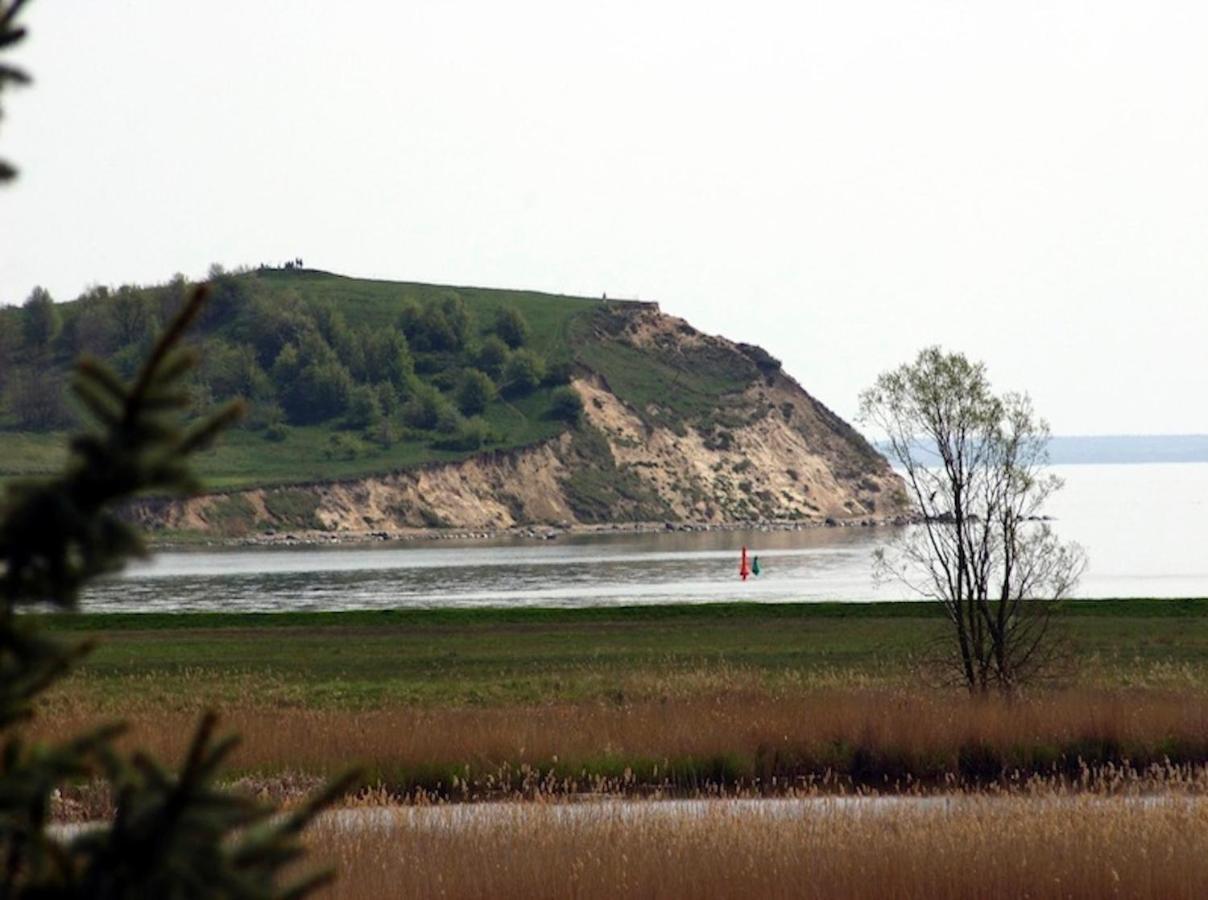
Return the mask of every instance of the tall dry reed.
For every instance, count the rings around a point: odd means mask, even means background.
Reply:
[[[694,790],[714,783],[771,786],[774,778],[782,786],[828,773],[886,789],[927,779],[940,784],[1007,778],[1012,772],[1077,774],[1090,765],[1208,764],[1208,695],[1140,690],[1115,691],[1083,689],[1044,694],[1015,700],[979,699],[942,691],[810,691],[796,696],[722,692],[661,702],[557,704],[525,707],[388,709],[368,712],[237,707],[224,710],[224,725],[244,736],[234,764],[246,772],[328,775],[355,763],[395,787],[454,792],[453,775],[461,798],[489,795],[492,787],[513,791],[522,771],[568,779],[568,790],[579,791],[593,774],[618,779],[629,769],[630,783]],[[181,755],[193,713],[153,708],[131,713],[132,739],[165,759]],[[69,735],[97,720],[88,710],[61,705],[39,718],[36,730],[48,738]]]
[[[583,898],[850,898],[883,897],[907,900],[1058,898],[1069,900],[1114,897],[1177,899],[1208,897],[1208,802],[1179,798],[1141,802],[1084,795],[1048,799],[963,797],[954,805],[829,809],[806,805],[794,813],[773,802],[704,801],[697,812],[650,802],[600,805],[586,814],[568,815],[566,806],[541,804],[402,810],[357,821],[328,817],[310,833],[317,854],[335,862],[342,873],[327,898]]]

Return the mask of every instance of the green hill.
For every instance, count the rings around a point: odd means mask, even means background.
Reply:
[[[600,301],[531,292],[438,286],[355,279],[313,270],[264,268],[241,274],[216,274],[208,313],[193,339],[202,361],[192,385],[200,404],[242,396],[249,402],[249,418],[205,458],[200,468],[212,487],[338,479],[535,443],[565,430],[577,412],[564,396],[574,357],[575,321],[590,318]],[[0,421],[0,479],[52,471],[62,457],[64,432],[75,425],[76,413],[65,387],[72,362],[83,352],[99,356],[127,376],[135,369],[155,331],[181,301],[189,286],[179,280],[158,287],[94,290],[73,301],[54,305],[39,291],[21,308],[0,309],[0,385],[4,400]]]
[[[171,502],[149,498],[130,512],[149,528],[238,536],[277,530],[401,533],[416,528],[500,529],[515,526],[629,521],[715,523],[782,521],[815,524],[885,520],[902,514],[901,485],[882,457],[848,425],[807,393],[762,349],[701,333],[651,304],[522,292],[354,279],[292,267],[211,275],[211,301],[191,337],[201,359],[189,385],[199,407],[243,397],[250,413],[199,461],[211,495]],[[143,359],[154,336],[189,294],[190,286],[180,278],[163,286],[96,289],[61,305],[39,290],[20,308],[0,309],[0,480],[46,473],[60,465],[67,434],[80,425],[67,388],[73,361],[83,354],[101,357],[128,378]]]

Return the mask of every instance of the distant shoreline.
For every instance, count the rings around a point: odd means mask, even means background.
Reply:
[[[1049,445],[1050,465],[1100,464],[1193,463],[1208,462],[1208,435],[1105,435],[1101,436],[1056,436],[1051,439]]]
[[[587,524],[578,523],[520,525],[503,528],[436,528],[352,531],[286,530],[265,532],[236,537],[219,537],[202,533],[157,536],[153,531],[145,534],[153,551],[204,547],[249,548],[371,545],[444,541],[526,540],[549,541],[565,537],[589,535],[678,533],[773,532],[810,531],[822,529],[899,527],[910,524],[913,520],[905,515],[886,518],[868,517],[856,519],[826,519],[814,521],[759,521],[728,523],[651,522]]]
[[[1067,435],[1053,436],[1048,443],[1049,465],[1160,464],[1165,463],[1208,463],[1208,434],[1184,434],[1180,435]],[[893,461],[888,446],[879,440],[874,445],[878,451]],[[926,449],[920,444],[919,449],[926,459]]]

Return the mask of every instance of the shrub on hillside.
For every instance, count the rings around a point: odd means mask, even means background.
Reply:
[[[6,407],[20,428],[26,430],[46,430],[64,427],[74,420],[66,401],[63,381],[58,378],[23,367],[13,372],[9,379],[5,393]]]
[[[549,365],[543,379],[543,384],[550,386],[568,385],[573,377],[573,363],[564,359]]]
[[[48,349],[51,342],[58,334],[61,323],[60,313],[48,291],[40,287],[35,287],[23,305],[23,336],[26,347],[33,351],[42,351]]]
[[[328,361],[309,365],[302,370],[297,381],[286,389],[284,397],[286,410],[291,422],[298,424],[311,424],[326,421],[346,412],[353,388],[353,382],[347,370],[338,362]]]
[[[436,431],[445,434],[452,434],[457,432],[464,422],[464,418],[452,403],[442,397],[443,403],[440,407],[435,426]]]
[[[475,415],[484,411],[489,403],[494,400],[497,393],[496,385],[487,374],[476,369],[468,369],[463,372],[456,390],[456,402],[461,412],[466,415]]]
[[[576,424],[581,420],[584,409],[582,399],[574,389],[565,385],[554,390],[551,397],[550,417]]]
[[[362,380],[387,381],[399,390],[405,389],[415,375],[415,364],[410,347],[404,334],[394,327],[368,331],[362,333],[364,364],[364,369],[361,374]]]
[[[242,398],[252,403],[267,402],[272,398],[274,391],[268,376],[260,366],[253,348],[246,344],[233,344],[224,340],[211,340],[204,345],[201,362],[196,373],[196,381],[207,386],[212,397],[227,399]]]
[[[544,375],[544,366],[542,360],[529,350],[524,349],[513,352],[504,367],[503,380],[505,390],[509,395],[518,396],[530,393],[539,386]]]
[[[475,355],[475,364],[477,368],[485,372],[495,381],[499,381],[502,377],[504,368],[509,356],[509,350],[507,344],[496,335],[489,335],[485,339]]]
[[[507,346],[514,349],[524,345],[529,341],[530,331],[527,321],[515,306],[504,306],[497,313],[492,328],[493,333],[499,337]]]
[[[383,414],[378,392],[375,387],[368,385],[357,385],[352,388],[349,398],[348,406],[341,427],[352,430],[368,430],[373,428],[381,418]]]
[[[448,399],[435,389],[427,385],[420,385],[411,399],[404,405],[402,414],[404,422],[410,427],[423,430],[431,430],[437,428],[442,419],[447,421],[450,414],[456,414],[456,411]]]
[[[398,322],[399,327],[414,350],[424,352],[456,352],[464,349],[470,333],[470,318],[464,300],[455,294],[449,294],[437,300],[430,300],[422,306],[410,300],[403,305]]]
[[[478,417],[463,420],[453,433],[432,440],[432,446],[439,449],[458,451],[470,451],[477,450],[496,439],[495,435],[486,422]]]

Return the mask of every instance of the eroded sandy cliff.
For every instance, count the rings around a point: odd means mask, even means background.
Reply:
[[[660,314],[652,304],[609,308],[583,337],[577,377],[571,383],[584,402],[584,421],[576,428],[540,445],[351,481],[257,489],[140,504],[134,514],[147,526],[235,535],[271,530],[379,531],[396,532],[422,528],[501,529],[519,525],[568,525],[614,521],[669,521],[711,524],[758,521],[881,521],[903,513],[901,484],[884,459],[855,431],[807,393],[761,350],[699,333],[682,320]],[[632,382],[634,360],[643,362],[642,383]]]

